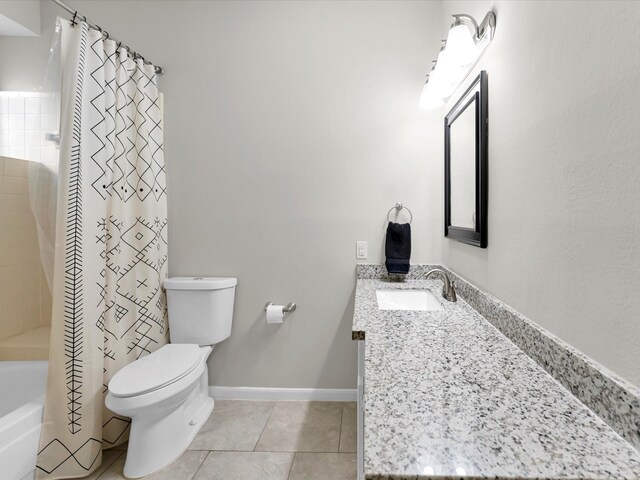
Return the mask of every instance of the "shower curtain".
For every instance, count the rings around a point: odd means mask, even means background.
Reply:
[[[109,380],[123,366],[161,347],[168,339],[166,300],[162,285],[167,269],[167,238],[166,193],[161,112],[154,67],[128,57],[126,51],[83,23],[72,26],[69,21],[59,20],[62,27],[62,78],[61,135],[55,255],[53,282],[53,312],[49,370],[43,429],[36,470],[37,478],[73,478],[86,476],[100,465],[102,450],[123,443],[128,437],[130,420],[109,412],[103,404]]]

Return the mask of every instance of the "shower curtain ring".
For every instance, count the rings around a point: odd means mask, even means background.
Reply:
[[[77,24],[76,19],[77,15],[77,11],[75,11],[71,20],[71,26],[73,27]]]

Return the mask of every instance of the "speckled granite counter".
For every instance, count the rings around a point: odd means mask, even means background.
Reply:
[[[436,280],[410,280],[402,283],[360,278],[357,282],[352,338],[360,339],[365,337],[364,472],[367,479],[468,478],[529,479],[640,479],[640,454],[502,334],[460,298],[457,303],[446,302],[440,295],[442,283]],[[382,311],[377,308],[376,289],[429,289],[442,303],[444,311]]]

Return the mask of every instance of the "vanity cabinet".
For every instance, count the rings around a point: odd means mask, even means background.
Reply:
[[[365,344],[365,340],[360,340],[357,342],[358,346],[358,358],[357,381],[357,480],[364,480],[364,387],[365,377],[364,366]]]

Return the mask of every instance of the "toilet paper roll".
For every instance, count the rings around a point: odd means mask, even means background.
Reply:
[[[272,324],[276,324],[283,323],[284,313],[283,308],[284,310],[284,305],[269,305],[266,310],[266,319],[267,323]]]

